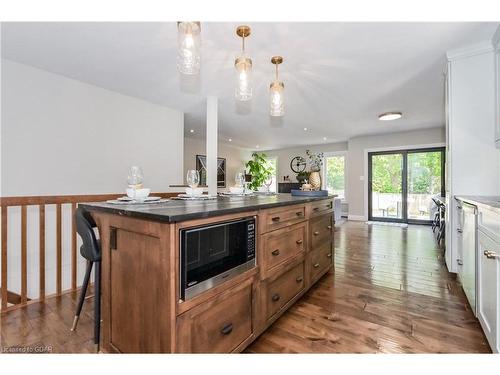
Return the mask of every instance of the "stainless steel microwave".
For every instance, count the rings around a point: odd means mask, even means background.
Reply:
[[[247,217],[241,219],[192,228],[182,229],[180,233],[180,299],[187,300],[227,280],[256,266],[255,255],[255,245],[256,221],[255,217]]]

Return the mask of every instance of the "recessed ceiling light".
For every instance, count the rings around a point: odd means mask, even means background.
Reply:
[[[227,140],[230,142],[232,142],[232,139],[230,138]]]
[[[258,145],[254,146],[258,149],[260,146]]]
[[[389,121],[399,119],[402,117],[402,113],[400,112],[388,112],[381,114],[378,116],[379,120],[384,121]]]
[[[306,131],[309,129],[306,127],[304,127],[303,130]]]
[[[327,139],[327,137],[323,137],[323,140],[326,141]]]
[[[194,129],[190,129],[190,133],[194,133]]]

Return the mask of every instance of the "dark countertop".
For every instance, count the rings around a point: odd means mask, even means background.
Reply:
[[[477,196],[459,195],[454,198],[483,208],[492,210],[500,214],[500,196]]]
[[[337,195],[330,195],[326,197],[312,197],[292,196],[289,194],[278,194],[273,196],[257,195],[250,197],[219,197],[215,200],[196,201],[174,200],[160,203],[125,205],[119,205],[103,202],[78,204],[82,207],[90,211],[98,211],[144,219],[165,222],[179,222],[194,219],[212,217],[227,214],[303,203],[333,198]]]

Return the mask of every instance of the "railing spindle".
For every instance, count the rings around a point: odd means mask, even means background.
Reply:
[[[7,307],[8,294],[7,277],[7,219],[8,207],[3,205],[1,215],[1,252],[2,256],[1,275],[1,310],[5,310]]]
[[[62,218],[61,205],[60,203],[56,205],[56,290],[58,295],[60,295],[62,291]]]
[[[45,205],[40,203],[39,208],[39,299],[44,301],[45,297]]]
[[[72,232],[71,243],[71,284],[73,290],[77,288],[77,242],[76,221],[75,217],[76,207],[76,203],[72,203],[71,206],[72,227],[71,232]]]
[[[27,301],[27,206],[21,206],[21,304],[25,304]]]

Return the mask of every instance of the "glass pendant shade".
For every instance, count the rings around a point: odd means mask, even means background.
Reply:
[[[273,81],[270,86],[270,116],[284,116],[284,86],[283,82],[277,81]]]
[[[200,70],[201,58],[201,26],[199,22],[178,22],[178,45],[177,66],[180,73],[191,75],[198,74]]]
[[[250,100],[252,97],[252,60],[246,56],[242,55],[236,59],[235,63],[236,73],[236,81],[235,96],[237,100],[244,101]]]

